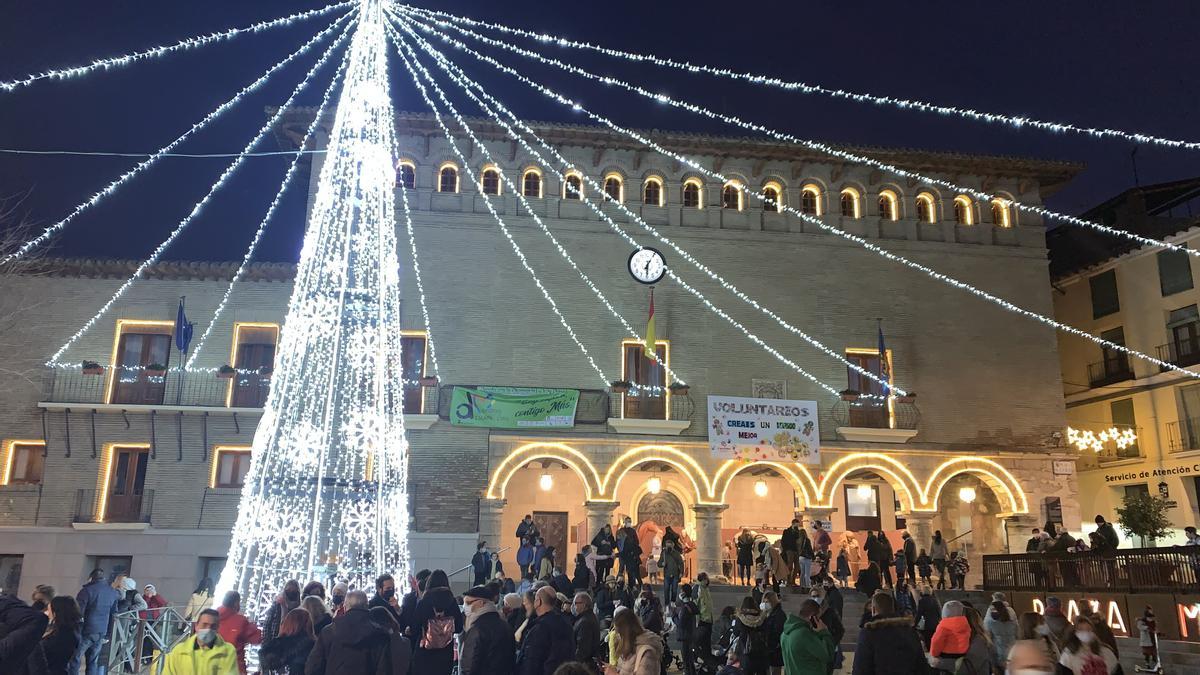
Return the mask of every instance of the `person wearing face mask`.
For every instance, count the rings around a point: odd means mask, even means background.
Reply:
[[[1117,657],[1110,648],[1097,639],[1093,623],[1087,618],[1081,616],[1076,619],[1065,643],[1058,663],[1075,675],[1112,675],[1117,669],[1119,664]]]
[[[449,675],[453,667],[454,655],[453,633],[462,633],[465,617],[450,588],[448,577],[443,570],[434,570],[426,581],[426,589],[415,607],[411,630],[417,645],[412,664],[413,672],[425,675]]]
[[[1059,644],[1050,627],[1041,614],[1032,611],[1023,613],[1019,618],[1018,622],[1017,643],[1025,642],[1037,648],[1043,653],[1045,660],[1052,664],[1057,663],[1060,656]]]
[[[464,628],[460,644],[460,675],[510,675],[513,669],[516,646],[512,632],[499,613],[489,588],[485,586],[477,586],[464,593],[463,611],[465,615]]]
[[[335,584],[332,590],[329,608],[331,615],[335,619],[345,614],[346,610],[344,601],[349,589],[345,582],[340,582]]]
[[[706,572],[701,572],[697,575],[694,589],[698,613],[697,617],[696,648],[698,656],[708,663],[711,659],[712,653],[712,637],[713,625],[715,617],[712,598],[709,586],[710,582]]]
[[[586,591],[577,591],[574,596],[571,606],[573,617],[573,632],[575,644],[575,660],[588,666],[591,672],[595,672],[595,663],[597,659],[604,660],[605,655],[602,649],[600,624],[593,607],[592,597]]]
[[[786,616],[780,600],[775,592],[770,591],[764,594],[760,609],[766,616],[764,624],[767,632],[768,646],[768,657],[769,671],[771,675],[782,675],[784,662],[781,647],[781,641],[786,620]]]
[[[831,584],[814,586],[809,597],[818,605],[817,617],[829,631],[834,640],[834,645],[840,645],[841,640],[845,633],[845,629],[838,606],[840,606],[841,597],[836,588]],[[840,667],[840,646],[839,651],[836,667]],[[835,606],[834,601],[835,593],[837,596],[839,605]]]
[[[277,597],[268,610],[263,622],[262,639],[264,643],[269,642],[277,636],[283,617],[293,609],[299,608],[301,603],[301,589],[298,580],[292,579],[285,583],[282,593]]]
[[[221,606],[218,610],[218,619],[220,627],[218,631],[223,640],[234,646],[237,656],[238,671],[242,674],[246,673],[245,650],[248,645],[256,645],[262,643],[262,633],[258,627],[240,612],[240,594],[234,590],[225,594]]]
[[[55,592],[53,587],[48,585],[38,585],[35,589],[32,598],[31,606],[36,610],[48,613],[51,600],[55,597]]]
[[[393,576],[385,573],[376,579],[376,592],[369,602],[368,609],[376,607],[382,607],[390,611],[403,628],[406,625],[402,619],[401,605],[397,597],[396,584]]]
[[[220,620],[217,610],[207,609],[201,611],[194,625],[194,635],[176,645],[165,658],[163,675],[232,675],[239,672],[237,654],[235,648],[220,637],[218,633]]]
[[[745,675],[768,675],[770,646],[766,624],[767,612],[760,609],[765,602],[756,606],[752,596],[748,596],[743,599],[742,605],[735,613],[731,628],[733,637],[730,650],[740,659]]]
[[[619,551],[622,573],[626,576],[628,587],[634,589],[641,586],[641,561],[642,551],[636,530],[633,526],[631,518],[626,517],[622,528],[618,533]]]
[[[489,578],[490,556],[486,541],[480,541],[477,546],[477,550],[472,558],[471,563],[475,586],[481,586],[485,584]]]
[[[675,636],[680,645],[685,675],[696,675],[696,629],[699,610],[693,599],[693,592],[692,585],[684,583],[680,589],[672,617],[675,629]]]

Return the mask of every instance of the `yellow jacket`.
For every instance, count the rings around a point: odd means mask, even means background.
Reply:
[[[233,645],[218,637],[212,647],[207,649],[198,648],[194,636],[190,636],[175,646],[166,656],[163,675],[238,675],[238,664],[236,651]]]

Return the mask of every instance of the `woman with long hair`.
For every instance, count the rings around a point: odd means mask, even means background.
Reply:
[[[55,596],[50,599],[48,607],[50,622],[39,646],[43,653],[48,667],[46,673],[50,675],[67,675],[69,662],[76,652],[81,641],[82,614],[75,599],[68,595],[66,596]]]
[[[1023,613],[1019,618],[1018,625],[1018,641],[1028,641],[1041,649],[1050,663],[1058,663],[1060,656],[1060,647],[1050,627],[1046,622],[1042,614],[1031,611]]]
[[[416,644],[412,668],[414,673],[433,675],[449,675],[454,666],[454,647],[453,634],[463,632],[464,615],[451,590],[446,573],[441,569],[433,571],[426,583],[426,590],[417,604],[412,625],[412,636]]]
[[[1087,617],[1079,616],[1075,621],[1063,645],[1061,655],[1058,663],[1075,675],[1090,675],[1097,672],[1105,672],[1111,675],[1117,670],[1119,663],[1116,655],[1110,648],[1099,641],[1092,622]]]
[[[197,618],[200,612],[212,606],[213,582],[211,578],[206,577],[202,579],[193,593],[185,609],[184,616],[190,622],[194,622]]]
[[[604,671],[605,675],[659,675],[662,668],[663,640],[660,636],[644,628],[634,611],[620,611],[614,617],[611,632],[617,658],[616,666],[605,665]]]
[[[318,595],[310,595],[305,597],[301,604],[301,608],[307,611],[310,615],[312,622],[313,633],[319,637],[321,631],[331,624],[333,620],[323,600]]]
[[[948,548],[940,530],[936,530],[933,535],[929,552],[931,558],[934,566],[938,573],[939,578],[936,589],[943,590],[946,588],[945,581],[945,575],[947,566]]]
[[[737,647],[732,649],[741,659],[741,665],[746,675],[767,675],[769,666],[771,649],[767,623],[768,613],[761,610],[760,606],[756,605],[752,596],[746,596],[739,610],[735,614],[732,626],[733,639]]]
[[[994,648],[981,613],[973,607],[964,607],[964,614],[970,627],[971,638],[965,659],[973,669],[966,672],[981,673],[994,673]]]
[[[289,611],[284,617],[280,625],[278,637],[262,646],[259,653],[259,660],[264,672],[299,675],[304,672],[305,664],[316,640],[311,613],[306,609],[298,608]]]

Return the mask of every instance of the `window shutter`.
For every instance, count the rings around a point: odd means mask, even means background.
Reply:
[[[1193,282],[1190,264],[1190,255],[1185,251],[1162,250],[1157,254],[1161,295],[1166,296],[1193,288]]]
[[[1090,284],[1093,314],[1093,318],[1098,318],[1112,314],[1120,310],[1120,306],[1117,285],[1115,275],[1115,270],[1109,270],[1090,278]]]

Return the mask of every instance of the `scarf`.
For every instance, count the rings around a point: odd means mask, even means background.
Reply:
[[[464,626],[464,633],[470,629],[478,618],[489,613],[499,613],[495,604],[489,601],[485,601],[483,605],[477,609],[473,608],[471,612],[466,615]]]

